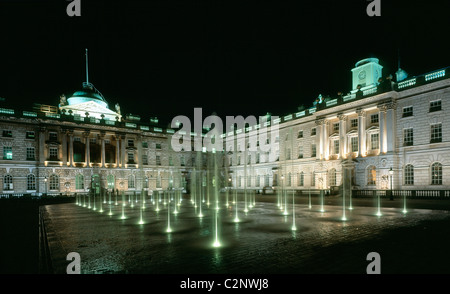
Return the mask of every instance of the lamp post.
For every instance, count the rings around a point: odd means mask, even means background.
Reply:
[[[394,170],[393,172],[392,166],[389,171],[390,176],[391,180],[391,187],[390,200],[394,200],[393,195],[393,176]]]

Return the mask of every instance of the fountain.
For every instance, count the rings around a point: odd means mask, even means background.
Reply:
[[[125,212],[125,206],[126,204],[125,199],[125,195],[123,190],[121,191],[122,195],[122,212],[121,219],[126,219]]]

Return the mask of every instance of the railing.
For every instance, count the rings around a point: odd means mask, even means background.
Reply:
[[[450,190],[388,190],[382,189],[384,190],[352,190],[352,197],[359,198],[383,197],[391,197],[391,195],[394,197],[403,197],[421,199],[450,199]]]

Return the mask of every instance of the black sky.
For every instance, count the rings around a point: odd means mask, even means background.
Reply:
[[[309,106],[318,94],[335,96],[338,91],[349,92],[351,88],[351,69],[358,60],[369,57],[379,57],[385,75],[397,71],[397,57],[399,48],[402,67],[413,76],[450,65],[448,33],[450,26],[450,1],[431,1],[381,0],[382,17],[370,17],[366,15],[367,0],[327,1],[267,1],[167,0],[155,1],[143,0],[103,1],[81,0],[81,17],[69,17],[66,13],[67,0],[0,1],[0,97],[7,98],[0,105],[31,108],[33,102],[57,105],[61,93],[69,96],[85,82],[84,49],[89,48],[89,80],[103,93],[111,108],[118,102],[125,113],[139,114],[144,120],[156,115],[165,123],[178,114],[192,116],[194,107],[203,107],[204,117],[214,111],[220,115],[261,115],[267,112],[279,115],[295,112],[299,105]]]

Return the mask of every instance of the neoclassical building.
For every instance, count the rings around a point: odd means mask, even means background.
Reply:
[[[358,61],[352,71],[352,89],[345,95],[317,98],[311,107],[273,119],[268,124],[269,129],[276,127],[279,134],[266,140],[273,147],[267,151],[251,151],[247,148],[258,127],[252,126],[223,133],[223,138],[234,137],[240,132],[248,137],[243,145],[228,151],[225,145],[218,159],[222,185],[236,189],[269,190],[283,188],[299,190],[338,189],[346,178],[354,190],[417,190],[442,191],[450,189],[450,138],[445,131],[450,129],[450,120],[444,112],[450,104],[450,80],[446,68],[410,78],[401,68],[396,74],[396,82],[382,75],[382,66],[375,57]],[[138,115],[122,115],[118,105],[112,110],[103,95],[87,80],[80,89],[67,98],[62,96],[58,106],[36,105],[32,110],[12,109],[5,104],[0,107],[1,146],[3,155],[0,159],[0,195],[19,194],[69,194],[112,189],[130,193],[171,188],[189,188],[192,171],[207,168],[205,152],[184,151],[176,152],[171,149],[171,139],[177,129],[159,127],[156,120],[142,121]],[[349,173],[344,177],[344,167]],[[257,145],[264,143],[254,139]]]

